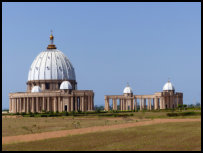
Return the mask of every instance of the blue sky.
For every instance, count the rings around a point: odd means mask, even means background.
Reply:
[[[177,92],[183,92],[184,96],[183,103],[190,104],[201,100],[201,14],[201,3],[198,2],[194,3],[142,3],[138,2],[124,3],[63,3],[3,3],[2,44],[2,56],[3,60],[2,64],[2,104],[3,108],[9,108],[9,92],[22,92],[26,91],[26,84],[28,75],[28,71],[34,59],[41,51],[45,50],[49,42],[50,31],[52,28],[55,39],[55,44],[69,59],[75,68],[78,85],[78,89],[94,90],[95,94],[95,105],[104,105],[104,95],[122,94],[123,90],[127,83],[132,87],[134,94],[151,94],[162,91],[162,87],[167,81],[169,76]]]

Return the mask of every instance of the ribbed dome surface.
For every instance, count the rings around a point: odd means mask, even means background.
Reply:
[[[164,92],[165,91],[170,90],[175,90],[175,89],[171,82],[169,81],[166,83],[165,84],[163,87]]]
[[[76,80],[75,73],[74,69],[71,63],[68,59],[60,50],[54,49],[47,49],[47,50],[42,52],[36,57],[31,66],[29,72],[28,77],[28,81],[35,80]]]
[[[72,89],[72,86],[70,82],[68,81],[63,81],[60,86],[60,89]]]

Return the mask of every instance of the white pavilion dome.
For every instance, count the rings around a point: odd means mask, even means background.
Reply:
[[[124,88],[123,92],[124,94],[127,93],[133,93],[132,88],[128,85]]]
[[[37,80],[76,80],[75,72],[73,67],[71,63],[65,55],[59,50],[54,48],[55,49],[47,49],[46,51],[42,51],[34,60],[30,68],[28,76],[28,81]]]
[[[72,89],[72,86],[70,82],[68,81],[63,81],[60,86],[61,91],[63,89]]]
[[[175,88],[169,80],[166,84],[165,82],[165,85],[163,87],[163,91],[174,90],[175,90]]]
[[[41,92],[42,91],[40,87],[39,86],[35,86],[33,87],[31,92]]]

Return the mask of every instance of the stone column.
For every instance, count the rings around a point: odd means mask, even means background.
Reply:
[[[85,101],[85,111],[88,111],[88,95],[87,97],[86,95],[84,101],[85,99],[84,103]]]
[[[105,96],[105,111],[109,111],[109,102],[108,97]]]
[[[122,104],[122,99],[118,99],[120,100],[120,110],[122,111],[123,110],[122,107],[123,107]]]
[[[19,111],[21,114],[22,110],[22,101],[20,97],[19,99]]]
[[[18,112],[17,111],[17,99],[15,97],[14,104],[14,113]]]
[[[170,104],[170,107],[172,110],[173,106],[173,99],[171,94],[170,97],[170,102],[169,100]]]
[[[137,98],[134,99],[135,103],[135,106],[134,107],[136,112],[137,108]]]
[[[92,96],[90,96],[90,108],[91,112],[93,109],[93,105]]]
[[[78,97],[75,97],[75,111],[78,111]]]
[[[12,107],[11,111],[13,112],[11,112],[12,114],[15,110],[14,111],[15,107],[14,108],[15,104],[15,99],[13,97],[12,102]]]
[[[26,113],[29,113],[30,109],[29,111],[29,100],[27,96],[26,99]]]
[[[64,111],[63,98],[64,97],[60,97],[60,99],[61,111]],[[68,109],[67,108],[67,110],[68,110]]]
[[[159,97],[159,107],[157,108],[162,109],[162,97]]]
[[[177,108],[179,104],[179,96],[177,96]]]
[[[150,110],[150,99],[148,97],[147,102],[147,110]]]
[[[92,97],[92,110],[94,110],[94,94]]]
[[[10,105],[9,109],[9,113],[12,113],[13,103],[13,99],[14,98],[10,99],[9,103]]]
[[[9,113],[13,112],[12,111],[12,100],[13,99],[9,98]]]
[[[146,109],[146,98],[144,98],[144,109]]]
[[[9,98],[9,112],[13,111],[12,110],[12,100],[13,99]]]
[[[13,106],[12,111],[14,113],[16,113],[16,98],[13,99],[13,103],[12,108]]]
[[[163,102],[162,103],[163,109],[167,109],[165,107],[165,97],[163,97]]]
[[[134,100],[135,98],[133,96],[132,103],[132,110],[136,109],[135,108]]]
[[[123,106],[123,110],[125,110],[125,99],[122,100]]]
[[[114,98],[113,101],[113,110],[117,110],[117,99]]]
[[[72,108],[74,107],[73,100],[73,95],[71,98],[71,111],[75,110]]]
[[[31,100],[32,104],[32,108],[31,109],[33,114],[35,112],[34,105],[34,97],[32,97],[32,102]]]
[[[89,101],[89,109],[91,112],[92,105],[91,96],[88,97]]]
[[[130,103],[130,108],[132,112],[134,109],[134,104],[133,99],[130,99],[131,105]]]
[[[125,109],[125,99],[122,99],[122,100],[123,112]]]
[[[62,112],[61,106],[60,95],[58,98],[58,111],[61,112]]]
[[[142,98],[139,99],[140,103],[140,110],[142,110]]]
[[[19,112],[18,111],[18,98],[15,98],[15,113]]]
[[[125,97],[123,100],[123,109],[125,112],[126,108]]]
[[[171,102],[171,108],[173,108],[174,103],[174,99],[172,94],[170,98]]]
[[[26,98],[24,96],[23,101],[23,112],[26,112],[26,99],[25,101]]]
[[[154,108],[156,110],[158,110],[158,99],[159,98],[155,97],[155,101],[154,105],[155,103]]]
[[[48,112],[51,111],[50,108],[50,97],[47,97],[47,110]]]
[[[56,101],[56,97],[54,97],[53,105],[54,103],[53,111],[56,112],[57,108],[56,104],[57,106]]]
[[[39,112],[39,99],[40,98],[36,97],[36,112]]]
[[[149,110],[152,110],[152,104],[151,103],[152,99],[150,97],[149,100]]]
[[[82,112],[85,112],[84,99],[83,95],[81,98],[81,100]]]
[[[42,97],[42,111],[45,111],[45,97]]]
[[[109,111],[110,110],[109,103],[109,99],[107,99],[107,110]]]
[[[11,112],[9,113],[13,113],[14,111],[14,99],[12,97],[11,102]]]
[[[68,110],[67,108],[68,112],[71,112],[71,105],[72,105],[71,101],[72,97],[68,97]],[[65,111],[64,106],[65,105],[63,101],[63,108]]]

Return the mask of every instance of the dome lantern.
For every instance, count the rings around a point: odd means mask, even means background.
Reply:
[[[56,47],[53,43],[54,39],[54,37],[52,33],[54,31],[51,30],[50,40],[50,44],[48,45],[47,49],[56,49]]]

